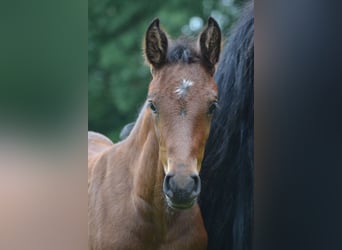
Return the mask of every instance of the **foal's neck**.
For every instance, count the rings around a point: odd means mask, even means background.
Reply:
[[[150,207],[155,210],[166,211],[162,189],[164,174],[164,170],[159,158],[159,146],[157,137],[155,131],[153,118],[150,112],[146,110],[146,106],[145,104],[129,137],[130,143],[130,148],[134,146],[137,153],[134,157],[136,157],[132,171],[133,175],[133,196],[137,205],[143,206],[147,209]]]

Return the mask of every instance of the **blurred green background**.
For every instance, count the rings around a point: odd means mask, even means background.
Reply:
[[[189,35],[196,36],[201,30],[205,24],[208,16],[213,16],[219,23],[225,35],[239,15],[241,9],[246,1],[242,0],[192,0],[188,1],[180,0],[152,0],[148,1],[88,0],[88,7],[88,101],[88,129],[102,133],[117,141],[121,130],[124,125],[135,120],[139,110],[145,99],[148,84],[151,79],[149,68],[144,62],[142,50],[142,42],[146,28],[155,17],[159,17],[163,27],[173,39],[181,35]]]

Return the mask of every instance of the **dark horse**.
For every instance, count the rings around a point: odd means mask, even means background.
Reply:
[[[254,72],[254,15],[253,10],[254,6],[253,2],[247,6],[242,15],[227,39],[227,43],[221,56],[218,68],[215,77],[218,86],[219,98],[219,107],[214,114],[200,174],[203,183],[199,202],[208,236],[208,250],[251,250],[252,236],[253,204],[253,146],[254,138],[253,134],[254,112],[254,82],[253,78]],[[128,124],[123,130],[121,135],[122,139],[129,135],[132,124]]]
[[[254,114],[254,24],[253,3],[250,3],[228,37],[227,43],[221,56],[215,79],[218,85],[219,101],[219,107],[214,114],[209,138],[206,145],[205,155],[200,175],[202,180],[202,189],[199,202],[208,236],[208,250],[215,250],[227,249],[232,250],[246,250],[251,249],[252,235],[253,203],[253,150],[254,138],[253,134]]]

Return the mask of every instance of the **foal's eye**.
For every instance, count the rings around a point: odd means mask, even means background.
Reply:
[[[211,103],[209,107],[208,114],[211,115],[213,114],[216,109],[218,105],[216,101],[212,103]]]
[[[157,113],[157,109],[154,103],[150,101],[149,104],[149,106],[152,112],[155,114]]]

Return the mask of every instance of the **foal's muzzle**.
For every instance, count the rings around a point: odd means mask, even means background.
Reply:
[[[178,174],[172,175],[169,174],[164,177],[163,189],[166,199],[168,206],[177,209],[187,209],[192,207],[196,201],[201,189],[201,185],[200,178],[197,174],[191,175],[182,175]]]

